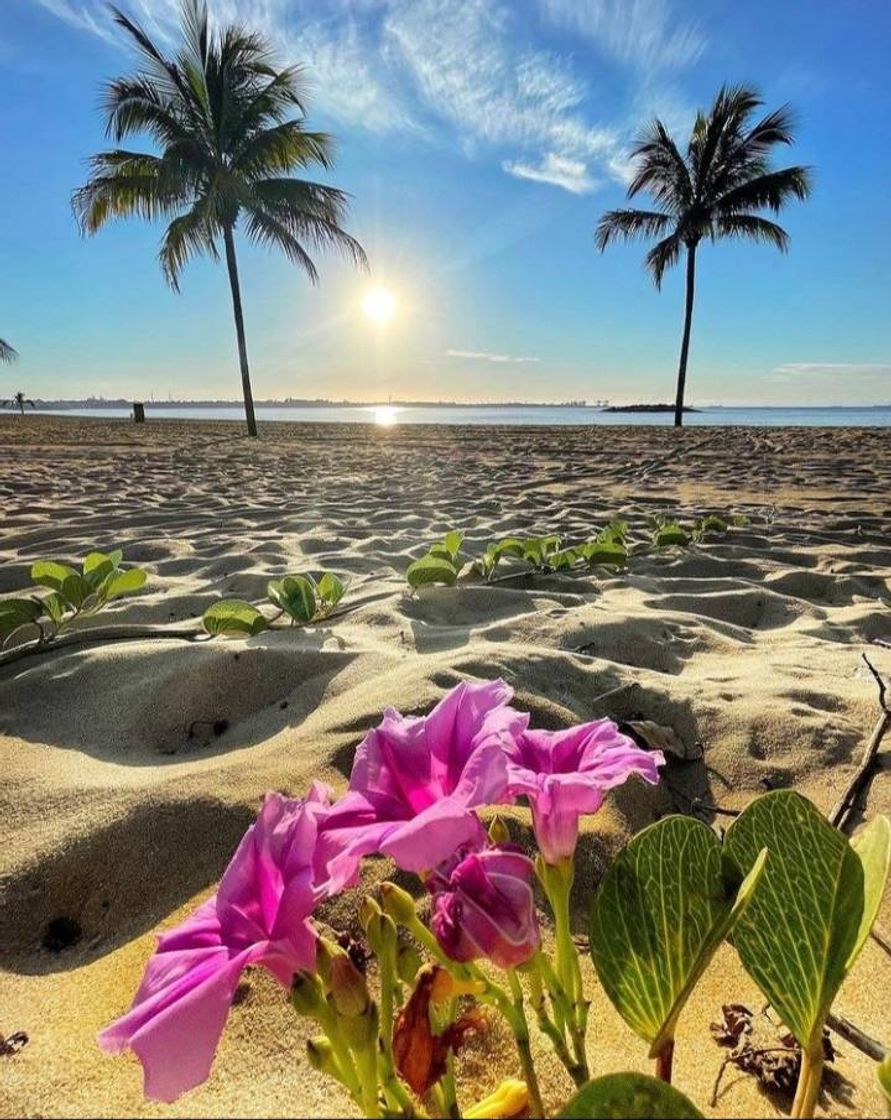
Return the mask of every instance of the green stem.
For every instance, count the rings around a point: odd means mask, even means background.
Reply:
[[[809,1120],[814,1116],[822,1079],[823,1060],[822,1029],[817,1043],[802,1049],[801,1066],[798,1084],[791,1112],[791,1118]]]
[[[342,1081],[358,1105],[362,1108],[362,1099],[360,1077],[357,1071],[352,1052],[340,1029],[336,1016],[328,1006],[320,1007],[316,1015],[317,1020],[328,1038],[336,1061],[341,1073]]]
[[[579,1088],[588,1079],[585,1070],[573,1057],[567,1047],[564,1033],[548,1015],[544,989],[542,983],[542,974],[541,961],[547,962],[540,952],[533,960],[528,975],[534,1009],[540,1029],[549,1039],[557,1056]],[[557,1009],[555,1004],[555,1014]]]
[[[513,1029],[516,1038],[518,1051],[530,1097],[529,1106],[529,1117],[534,1118],[543,1118],[545,1113],[531,1051],[529,1031],[525,1014],[522,988],[516,974],[512,969],[507,973],[512,996],[501,1009]]]
[[[579,953],[571,934],[570,899],[574,876],[574,862],[568,859],[559,865],[547,865],[539,858],[537,870],[554,915],[555,929],[555,967],[557,983],[565,995],[569,1005],[569,1013],[566,1027],[578,1065],[583,1072],[585,1081],[589,1076],[585,1039],[587,1027],[588,1005],[584,995]]]

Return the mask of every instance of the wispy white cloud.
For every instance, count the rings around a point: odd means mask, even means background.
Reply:
[[[484,361],[495,363],[519,364],[536,363],[541,360],[537,357],[508,355],[508,354],[479,351],[473,351],[453,349],[448,349],[445,354],[451,358]]]
[[[857,377],[869,377],[884,378],[891,377],[891,363],[813,363],[803,362],[801,363],[788,363],[775,367],[773,373],[785,377],[817,376],[834,378]]]
[[[655,70],[677,69],[695,63],[705,48],[705,38],[699,27],[693,22],[677,23],[668,0],[539,0],[545,17],[556,25],[589,38],[619,62],[631,64],[651,73]]]
[[[584,194],[593,192],[601,183],[589,175],[586,163],[550,152],[536,166],[519,161],[503,161],[502,168],[514,177],[556,186],[575,194]]]
[[[89,3],[78,4],[70,0],[36,0],[37,4],[70,26],[82,31],[88,32],[108,42],[115,42],[113,31],[107,19],[97,12],[97,6]]]
[[[306,59],[313,106],[336,121],[377,133],[413,130],[435,142],[452,144],[472,158],[494,158],[508,174],[585,195],[607,181],[628,182],[628,169],[623,147],[624,128],[592,117],[592,92],[571,59],[531,44],[523,9],[506,0],[325,0],[210,0],[211,16],[218,21],[236,20],[260,27],[289,58]],[[694,60],[702,48],[702,37],[694,26],[676,24],[667,0],[539,0],[545,18],[591,41],[600,50],[631,68],[677,68]],[[69,24],[113,42],[123,42],[110,23],[103,0],[33,0]],[[163,40],[176,40],[180,0],[120,0],[123,5]]]

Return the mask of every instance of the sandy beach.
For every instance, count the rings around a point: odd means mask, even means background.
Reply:
[[[460,679],[503,676],[539,727],[597,718],[648,719],[675,729],[692,760],[672,759],[658,790],[633,783],[611,796],[582,839],[577,933],[585,933],[585,905],[607,860],[635,830],[698,799],[736,809],[767,788],[794,787],[828,812],[846,785],[875,721],[878,694],[860,654],[891,674],[891,613],[891,435],[879,429],[476,428],[266,424],[252,443],[237,424],[157,421],[144,425],[30,415],[0,418],[0,596],[23,591],[35,559],[77,560],[92,548],[117,548],[149,572],[146,589],[83,626],[167,627],[180,638],[138,638],[63,648],[0,669],[0,1035],[24,1030],[30,1041],[18,1055],[0,1058],[0,1113],[4,1116],[353,1115],[302,1055],[305,1028],[266,973],[248,973],[209,1082],[171,1107],[144,1102],[136,1060],[103,1058],[95,1033],[129,1005],[155,937],[207,896],[267,789],[301,793],[314,778],[344,789],[355,747],[386,705],[421,713]],[[477,578],[408,595],[406,565],[449,528],[464,529],[469,554],[506,535],[561,534],[568,543],[585,539],[616,515],[628,519],[635,544],[627,571],[528,576],[487,586]],[[731,949],[723,947],[680,1020],[674,1081],[711,1116],[787,1115],[790,1099],[762,1093],[752,1078],[730,1071],[716,1110],[707,1105],[723,1054],[708,1031],[725,1002],[762,1003]],[[321,627],[266,633],[245,642],[195,639],[202,611],[222,595],[261,601],[269,578],[324,568],[350,580],[343,614]],[[869,942],[835,1007],[873,1037],[891,1044],[891,959]],[[820,1108],[828,1115],[875,1116],[883,1109],[871,1061],[837,1039],[838,1056]],[[595,1072],[648,1067],[644,1045],[629,1033],[591,977],[590,1056]],[[654,517],[730,512],[749,518],[723,538],[661,553],[643,547]],[[461,1058],[481,1093],[518,1069],[505,1039],[495,1062],[478,1045]],[[61,916],[77,924],[76,944],[55,951],[44,946],[47,925]],[[883,773],[873,782],[864,813],[891,810],[886,745]],[[551,1106],[568,1096],[568,1078],[543,1056]],[[356,911],[347,899],[323,916],[336,926]],[[513,812],[519,841],[532,837],[527,813]],[[891,928],[891,897],[878,920]]]

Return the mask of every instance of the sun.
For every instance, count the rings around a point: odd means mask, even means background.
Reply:
[[[371,321],[378,324],[387,324],[392,318],[396,308],[396,299],[391,291],[383,287],[377,287],[368,291],[365,295],[362,302],[362,309],[365,316]]]

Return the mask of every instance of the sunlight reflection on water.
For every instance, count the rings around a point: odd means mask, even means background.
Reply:
[[[402,410],[394,406],[386,405],[372,407],[371,411],[376,425],[386,427],[396,426],[398,420],[398,413]]]

